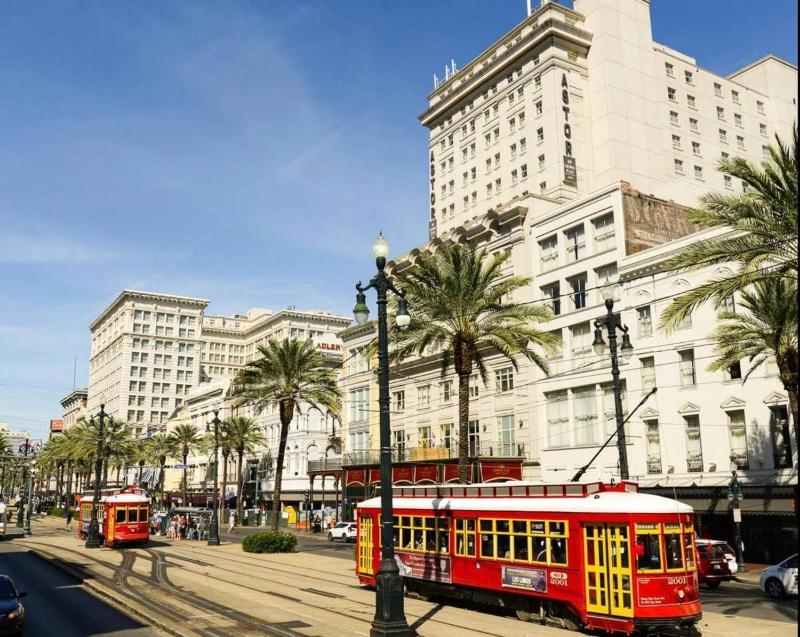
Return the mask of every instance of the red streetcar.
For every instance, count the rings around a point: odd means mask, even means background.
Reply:
[[[100,534],[105,544],[111,548],[124,543],[145,543],[149,541],[150,498],[145,491],[134,486],[102,494],[98,507],[98,521]],[[93,503],[93,495],[85,495],[79,499],[80,517],[78,527],[78,536],[83,540],[88,532]]]
[[[408,590],[424,596],[437,595],[513,608],[521,620],[551,621],[570,629],[594,629],[625,634],[680,630],[696,634],[695,624],[701,617],[694,542],[693,511],[688,505],[664,497],[638,493],[638,484],[628,481],[611,485],[600,483],[549,485],[514,482],[393,488],[395,558]],[[374,498],[358,504],[357,575],[362,584],[374,588],[380,561],[380,498]]]

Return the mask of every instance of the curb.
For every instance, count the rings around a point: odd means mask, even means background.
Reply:
[[[133,606],[126,600],[119,598],[91,579],[81,574],[73,567],[57,556],[49,556],[39,549],[27,548],[28,552],[80,583],[89,593],[98,598],[112,603],[115,608],[146,625],[155,627],[174,637],[184,637],[185,633],[181,632]]]

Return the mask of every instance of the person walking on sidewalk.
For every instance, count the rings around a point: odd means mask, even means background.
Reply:
[[[66,514],[66,527],[67,531],[71,531],[72,530],[71,523],[72,525],[73,514],[72,510],[68,510]]]
[[[229,514],[228,534],[229,533],[233,533],[234,530],[236,525],[236,512],[235,510],[231,510]]]

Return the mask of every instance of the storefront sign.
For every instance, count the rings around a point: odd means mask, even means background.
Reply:
[[[481,478],[483,482],[489,482],[497,480],[522,480],[522,461],[512,462],[503,462],[481,461],[480,464]]]
[[[369,471],[369,484],[380,484],[380,468],[370,468]]]
[[[443,481],[446,483],[451,482],[459,482],[459,464],[445,464],[444,467],[444,477]],[[469,465],[467,474],[469,475],[471,471],[471,465]]]
[[[561,87],[562,111],[564,114],[564,124],[563,128],[564,140],[564,172],[563,183],[573,186],[577,186],[577,173],[575,161],[573,154],[571,121],[569,117],[570,113],[570,103],[569,88],[567,80],[566,73],[562,73]]]
[[[392,484],[413,484],[413,466],[396,466],[392,468]]]
[[[451,561],[449,557],[413,553],[395,552],[395,558],[401,575],[405,577],[411,577],[445,583],[452,583]]]
[[[436,483],[438,480],[438,465],[416,465],[414,468],[414,483],[417,484],[424,482]]]
[[[504,587],[514,588],[539,592],[547,592],[547,586],[546,571],[542,569],[529,569],[514,567],[503,566],[501,584]]]
[[[348,486],[355,484],[364,486],[366,477],[366,469],[348,469],[345,474],[345,485]]]

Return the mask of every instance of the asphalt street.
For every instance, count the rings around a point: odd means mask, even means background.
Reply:
[[[776,621],[798,623],[798,597],[794,597],[777,600],[770,599],[757,585],[734,582],[725,582],[718,589],[709,590],[701,584],[701,599],[704,612],[712,612],[730,616],[737,616]]]
[[[19,591],[27,591],[28,596],[22,600],[25,607],[25,635],[38,637],[99,637],[103,636],[126,637],[156,637],[160,634],[115,609],[82,589],[79,583],[30,553],[28,550],[7,541],[0,543],[0,573],[9,575]]]

